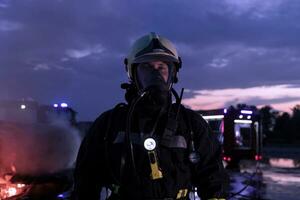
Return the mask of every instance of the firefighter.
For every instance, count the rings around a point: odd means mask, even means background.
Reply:
[[[195,189],[202,200],[213,199],[226,199],[228,178],[221,161],[221,146],[211,132],[205,120],[195,112],[182,106],[181,102],[182,92],[179,96],[173,88],[173,84],[177,82],[177,75],[181,65],[181,60],[173,44],[167,39],[153,32],[140,38],[134,43],[130,52],[124,61],[130,82],[122,85],[126,92],[125,97],[127,104],[123,103],[119,104],[114,108],[101,114],[95,121],[82,143],[77,158],[75,173],[75,181],[73,199],[80,200],[98,200],[100,196],[100,191],[106,188],[108,192],[104,192],[108,199],[135,199],[140,200],[161,199],[188,199]]]

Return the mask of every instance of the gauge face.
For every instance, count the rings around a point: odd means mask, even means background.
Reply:
[[[150,151],[155,149],[156,145],[156,143],[154,139],[152,138],[148,138],[144,141],[144,145],[145,149]]]

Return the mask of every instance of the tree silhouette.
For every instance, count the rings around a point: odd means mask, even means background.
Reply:
[[[292,137],[291,119],[291,117],[289,113],[285,112],[283,114],[277,117],[274,129],[274,135],[273,139],[281,140],[282,141],[286,142],[290,142],[290,141]]]
[[[293,115],[291,119],[292,132],[291,137],[292,140],[300,140],[300,105],[297,105],[293,107],[292,110]]]
[[[291,109],[292,111],[292,115],[286,112],[282,113],[281,115],[277,116],[272,136],[270,136],[271,140],[274,140],[279,141],[290,144],[300,142],[300,105],[296,105]]]
[[[262,130],[263,135],[265,136],[267,140],[272,139],[274,138],[273,131],[275,125],[276,119],[278,115],[278,112],[274,110],[271,106],[267,105],[263,107],[259,110],[261,116]]]

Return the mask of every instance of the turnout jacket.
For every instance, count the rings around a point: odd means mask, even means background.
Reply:
[[[73,195],[73,199],[80,200],[99,200],[101,188],[109,188],[112,192],[110,199],[189,199],[188,194],[194,186],[202,200],[213,198],[225,198],[228,182],[228,176],[224,169],[221,158],[221,147],[218,141],[211,131],[206,121],[197,113],[182,106],[178,116],[176,132],[172,136],[172,142],[166,145],[160,143],[162,136],[164,133],[169,116],[168,112],[159,115],[157,110],[140,106],[136,108],[132,115],[130,135],[130,139],[132,144],[132,153],[134,158],[132,160],[130,150],[125,142],[126,123],[129,107],[124,104],[114,109],[105,112],[96,119],[83,141],[78,154],[75,171],[75,182]],[[159,168],[162,173],[162,178],[154,180],[151,179],[151,170],[149,158],[147,151],[143,146],[144,139],[148,137],[155,123],[157,123],[153,136],[157,142],[156,152]],[[199,162],[193,164],[189,159],[192,142],[194,142],[194,148],[196,152],[200,157]],[[170,109],[174,114],[178,108],[178,104],[173,104]]]

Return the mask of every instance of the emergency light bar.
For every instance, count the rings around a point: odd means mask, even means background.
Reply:
[[[61,103],[60,107],[61,106],[63,108],[65,108],[69,106],[65,103]]]
[[[60,106],[62,108],[67,108],[68,106],[68,104],[66,103],[61,103],[60,105],[56,103],[52,105],[54,106],[52,107],[58,108]]]
[[[251,114],[249,115],[253,114],[253,111],[247,110],[241,110],[241,113],[244,114]]]
[[[247,124],[251,124],[252,122],[252,120],[234,120],[234,123],[238,123]]]
[[[223,119],[224,117],[224,115],[212,115],[208,116],[203,116],[203,118],[207,120],[210,119]]]

